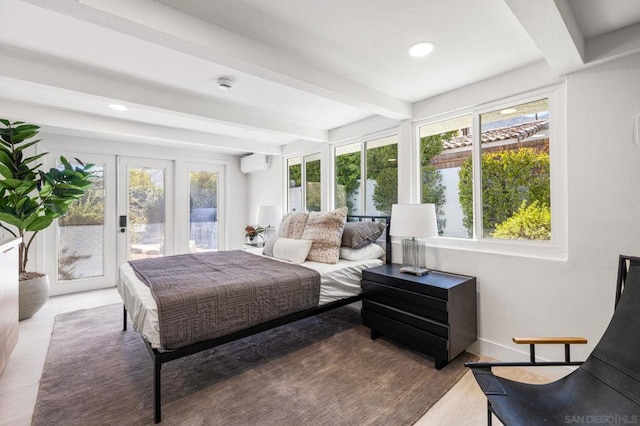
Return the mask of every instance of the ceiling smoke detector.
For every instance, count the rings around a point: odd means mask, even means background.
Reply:
[[[219,77],[217,81],[217,87],[221,90],[228,91],[232,89],[233,85],[233,81],[231,78],[225,77]]]

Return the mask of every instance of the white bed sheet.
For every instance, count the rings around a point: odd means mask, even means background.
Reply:
[[[160,349],[159,327],[156,301],[153,297],[149,288],[137,278],[128,262],[120,266],[117,287],[132,321],[133,327],[154,348]],[[351,261],[340,259],[337,264],[326,264],[317,262],[307,261],[300,265],[318,271],[321,277],[321,283],[319,305],[361,294],[361,270],[383,264],[381,259],[372,259],[356,261]],[[262,248],[246,250],[252,254],[261,255]]]

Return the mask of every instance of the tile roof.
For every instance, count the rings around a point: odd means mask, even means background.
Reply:
[[[539,120],[531,122],[484,131],[481,135],[481,142],[486,143],[514,139],[519,142],[549,128],[549,120]],[[443,142],[443,150],[472,146],[472,135],[462,135]]]

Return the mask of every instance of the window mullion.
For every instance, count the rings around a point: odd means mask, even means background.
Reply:
[[[473,223],[474,239],[478,239],[482,238],[483,232],[482,217],[483,219],[482,204],[482,193],[481,146],[481,136],[480,115],[474,111],[472,119],[472,134],[473,178]]]
[[[366,192],[367,184],[367,142],[361,142],[361,153],[360,157],[361,162],[360,169],[360,193],[362,194],[360,198],[360,214],[366,214],[367,196],[367,190]]]

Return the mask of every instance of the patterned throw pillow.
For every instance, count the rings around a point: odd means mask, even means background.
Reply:
[[[311,250],[306,259],[323,263],[333,264],[338,263],[343,229],[347,213],[347,208],[341,208],[327,213],[313,212],[310,213],[301,239],[311,240],[313,241]]]
[[[285,238],[296,239],[301,239],[308,219],[308,213],[300,212],[291,212],[285,214],[282,219],[278,233],[278,236]]]
[[[357,249],[365,247],[376,241],[382,234],[386,227],[386,223],[367,221],[360,222],[349,222],[345,223],[344,230],[342,237],[342,247],[345,247]]]

